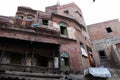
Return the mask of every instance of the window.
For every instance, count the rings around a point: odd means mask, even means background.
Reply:
[[[112,31],[113,30],[109,27],[107,28],[106,29],[107,33],[111,33]]]
[[[84,45],[81,41],[80,43],[80,47],[84,48]]]
[[[44,25],[48,25],[48,20],[42,20],[42,24]]]
[[[82,27],[85,32],[86,30],[86,28],[84,26]]]
[[[64,51],[61,55],[61,57],[62,65],[67,66],[69,66],[69,55],[65,52]]]
[[[65,64],[65,66],[69,66],[69,62],[68,58],[64,58]]]
[[[100,51],[99,52],[100,59],[106,59],[106,55],[104,50]]]
[[[23,16],[19,15],[16,17],[19,19],[23,19]]]
[[[62,52],[61,57],[61,70],[65,71],[69,71],[70,69],[69,57],[68,53],[64,52]]]
[[[60,27],[60,31],[62,36],[68,36],[67,31],[67,24],[65,22],[61,22],[59,23]]]
[[[82,16],[79,11],[76,11],[77,15],[78,14],[81,18]]]
[[[63,35],[67,35],[67,31],[66,27],[62,26],[60,26],[61,34]]]
[[[67,10],[65,11],[64,12],[64,13],[69,14],[69,11]]]
[[[31,17],[27,17],[27,21],[32,21],[32,18]]]

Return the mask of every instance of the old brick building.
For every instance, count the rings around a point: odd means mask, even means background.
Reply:
[[[57,4],[52,6],[46,7],[46,11],[44,12],[38,10],[34,10],[28,7],[19,6],[15,17],[10,17],[0,16],[0,61],[1,61],[0,66],[1,74],[2,78],[10,79],[14,78],[21,79],[35,79],[32,77],[38,78],[43,77],[43,75],[37,74],[38,73],[58,73],[66,71],[79,72],[83,71],[83,69],[87,68],[90,66],[95,66],[95,62],[94,55],[92,55],[96,53],[92,46],[89,35],[88,36],[88,31],[83,18],[82,13],[80,9],[76,4],[72,3],[64,5],[61,6]],[[53,75],[49,76],[49,75],[47,77],[53,77],[55,78],[60,76]],[[47,76],[45,74],[44,77],[46,77]]]
[[[119,63],[120,64],[119,46],[120,40],[120,22],[116,19],[113,20],[111,20],[103,22],[90,25],[88,25],[88,31],[92,42],[94,46],[96,51],[97,51],[98,57],[96,58],[99,58],[102,65],[106,66],[107,67],[115,67],[115,65],[119,67],[120,67]]]

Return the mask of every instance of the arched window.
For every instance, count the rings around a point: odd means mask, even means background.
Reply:
[[[23,20],[23,19],[25,15],[25,14],[20,12],[18,13],[17,11],[16,18],[22,20]]]
[[[33,21],[33,20],[31,16],[27,16],[27,19],[25,20],[29,21]]]
[[[69,64],[70,65],[69,61],[69,57],[68,53],[64,52],[62,52],[61,55],[61,69],[64,70],[70,70]]]
[[[17,15],[17,18],[22,20],[24,16],[22,15]]]
[[[62,21],[60,22],[59,23],[61,35],[67,37],[68,36],[67,29],[67,25],[68,27],[67,23],[66,23]]]

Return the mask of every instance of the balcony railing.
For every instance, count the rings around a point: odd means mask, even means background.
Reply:
[[[59,73],[60,69],[59,71],[59,68],[50,68],[46,67],[34,66],[27,66],[15,64],[8,64],[0,63],[0,70],[9,71],[14,71],[25,72],[38,73],[57,73],[55,74]]]

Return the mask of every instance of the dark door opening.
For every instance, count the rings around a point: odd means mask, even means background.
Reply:
[[[99,55],[101,60],[105,60],[107,58],[104,50],[100,51],[99,50]]]

